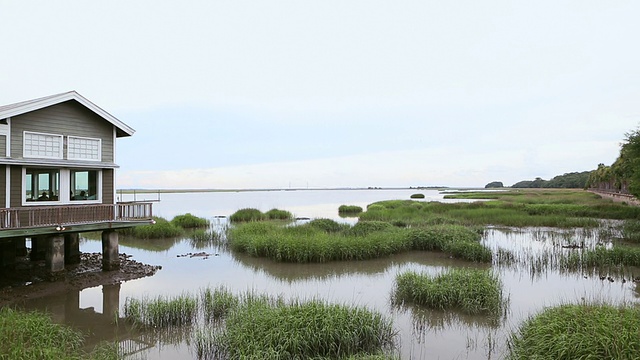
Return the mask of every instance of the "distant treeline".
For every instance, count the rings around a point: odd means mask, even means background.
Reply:
[[[588,188],[625,194],[631,194],[640,198],[640,129],[635,130],[625,134],[625,138],[621,146],[620,154],[613,164],[608,166],[601,163],[592,173],[587,184]]]
[[[592,171],[585,171],[579,172],[564,173],[566,174],[556,176],[550,180],[545,180],[539,177],[534,180],[524,180],[516,183],[511,186],[513,188],[585,188],[587,184]],[[503,187],[503,182],[492,182],[486,185],[485,188],[498,188]]]

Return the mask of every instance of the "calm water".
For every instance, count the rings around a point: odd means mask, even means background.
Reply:
[[[132,357],[154,359],[197,358],[181,333],[161,343],[151,335],[132,332],[122,321],[115,327],[110,317],[101,314],[122,306],[127,297],[154,297],[158,295],[176,295],[188,292],[195,294],[204,287],[223,285],[239,293],[249,290],[292,298],[323,298],[332,302],[366,306],[390,316],[399,334],[402,359],[498,359],[505,352],[505,338],[528,316],[556,303],[601,300],[614,303],[639,301],[640,291],[633,282],[601,281],[598,274],[567,273],[537,266],[534,260],[527,260],[530,254],[558,251],[577,251],[560,248],[565,244],[583,241],[590,247],[601,241],[602,233],[577,230],[562,231],[551,229],[488,229],[483,240],[492,250],[509,249],[521,257],[518,266],[492,266],[504,283],[504,290],[510,299],[508,311],[502,321],[490,321],[480,316],[468,316],[451,312],[444,313],[416,308],[395,309],[389,302],[395,275],[408,269],[436,274],[450,267],[491,267],[451,259],[438,253],[409,252],[382,259],[356,262],[337,262],[325,264],[285,264],[230,253],[214,247],[193,248],[188,239],[146,241],[121,239],[120,251],[132,255],[135,260],[164,267],[156,275],[112,286],[104,286],[86,289],[80,292],[41,299],[26,304],[27,308],[48,309],[57,321],[68,323],[93,334],[90,344],[105,340],[132,338],[121,343],[124,348],[139,351]],[[160,194],[160,201],[153,206],[155,214],[170,219],[175,215],[189,213],[211,219],[216,226],[226,226],[226,217],[241,208],[251,207],[266,211],[273,208],[288,210],[298,217],[322,217],[349,222],[355,219],[341,219],[336,210],[342,204],[363,206],[379,200],[408,199],[411,194],[418,192],[426,194],[424,201],[442,201],[443,195],[434,190],[306,190],[301,191],[228,192],[208,193]],[[85,238],[81,246],[83,252],[101,252],[101,242]],[[219,255],[206,258],[177,257],[182,254],[202,251]],[[628,269],[638,275],[640,270]],[[153,193],[146,198],[158,197]]]

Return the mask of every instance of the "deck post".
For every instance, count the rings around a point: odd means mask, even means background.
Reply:
[[[46,249],[45,261],[46,269],[50,274],[53,281],[60,273],[64,271],[65,262],[64,255],[65,255],[64,248],[64,235],[53,235],[45,239]]]
[[[45,260],[46,248],[46,242],[47,240],[45,236],[36,236],[31,238],[31,244],[30,261],[36,261]]]
[[[15,246],[16,256],[25,256],[28,254],[26,246],[26,238],[23,237],[13,238],[13,242]]]
[[[13,241],[0,241],[0,270],[5,269],[15,269],[15,262],[16,252],[15,247]]]
[[[64,246],[65,264],[75,264],[80,263],[80,254],[79,237],[79,233],[70,233],[64,235]]]
[[[107,271],[116,270],[120,268],[119,252],[118,247],[118,233],[113,230],[106,230],[102,232],[102,267],[103,271]]]
[[[103,315],[111,319],[118,316],[120,302],[119,301],[121,283],[116,284],[108,285],[102,285],[103,301]]]

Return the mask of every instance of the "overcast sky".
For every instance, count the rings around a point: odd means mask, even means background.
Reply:
[[[119,188],[249,188],[407,186],[483,186],[492,180],[511,185],[518,181],[595,169],[599,163],[612,164],[625,134],[640,125],[640,1],[379,1],[375,0],[221,1],[12,1],[0,0],[0,105],[75,90],[136,130],[134,136],[118,140]]]

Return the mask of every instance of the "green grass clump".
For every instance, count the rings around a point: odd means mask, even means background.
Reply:
[[[195,319],[198,309],[198,301],[187,295],[181,295],[174,297],[169,297],[159,296],[154,299],[144,299],[140,300],[131,298],[127,298],[124,308],[124,314],[126,318],[134,324],[150,328],[169,328],[177,326],[190,325]]]
[[[201,297],[201,301],[205,317],[208,320],[217,320],[224,317],[234,308],[239,304],[239,299],[224,287],[221,286],[215,289],[207,288],[202,291]]]
[[[425,195],[421,193],[418,193],[410,195],[410,198],[413,199],[424,199],[425,197]]]
[[[330,304],[320,301],[311,301],[307,302],[293,301],[287,304],[274,305],[266,300],[246,302],[230,313],[226,319],[224,332],[218,341],[224,348],[228,358],[241,359],[303,359],[330,358],[337,359],[360,355],[375,354],[391,350],[394,346],[395,332],[390,321],[386,319],[380,314],[364,308]]]
[[[424,229],[399,228],[384,222],[360,222],[352,227],[335,227],[331,220],[308,223],[300,226],[286,227],[266,222],[255,222],[237,225],[230,229],[227,238],[232,250],[245,253],[255,257],[266,257],[277,261],[305,263],[312,262],[325,262],[337,260],[362,260],[382,257],[408,250],[421,250],[442,251],[452,256],[471,261],[490,262],[492,258],[491,251],[479,242],[480,237],[478,233],[461,226],[440,226]]]
[[[501,315],[505,309],[507,301],[503,294],[501,281],[495,274],[487,270],[467,269],[463,268],[450,270],[437,276],[431,276],[427,274],[420,274],[410,271],[397,275],[394,296],[394,302],[408,302],[434,309],[441,310],[457,309],[469,314],[478,314]]]
[[[525,321],[510,339],[507,359],[515,360],[524,359],[593,359],[612,360],[637,359],[640,353],[640,307],[618,307],[602,304],[583,304],[577,305],[567,304],[549,308]]]
[[[230,216],[229,219],[232,222],[243,222],[260,221],[265,219],[265,215],[259,210],[254,208],[244,208],[237,211]]]
[[[189,213],[185,213],[187,214],[179,215],[175,216],[171,221],[171,223],[177,226],[185,229],[207,227],[211,223],[206,219],[195,216]]]
[[[53,360],[64,359],[120,359],[116,346],[111,345],[107,346],[103,345],[98,347],[93,353],[88,354],[81,350],[84,345],[84,338],[83,334],[66,326],[53,323],[48,315],[38,312],[24,312],[5,307],[0,309],[0,359],[17,359],[34,360],[49,359]]]
[[[276,209],[275,208],[270,210],[265,213],[265,217],[270,220],[290,220],[294,217],[293,216],[289,211]]]
[[[357,214],[362,212],[363,211],[362,207],[354,205],[340,205],[338,209],[338,213],[341,214]]]
[[[169,238],[178,236],[182,234],[183,229],[175,225],[164,218],[160,217],[154,217],[155,224],[146,225],[120,230],[124,234],[133,236],[137,238],[146,239],[150,239]]]
[[[622,236],[623,240],[636,243],[640,243],[640,220],[634,219],[628,219],[630,220],[625,220],[622,226]]]
[[[619,245],[609,249],[602,247],[598,247],[594,249],[590,249],[579,252],[573,252],[561,258],[561,267],[565,269],[574,270],[592,268],[601,268],[627,266],[640,266],[640,248],[633,246],[623,246]]]
[[[321,218],[319,219],[315,219],[309,222],[306,226],[314,228],[330,233],[335,233],[343,231],[350,226],[346,224],[341,224],[331,219]]]

